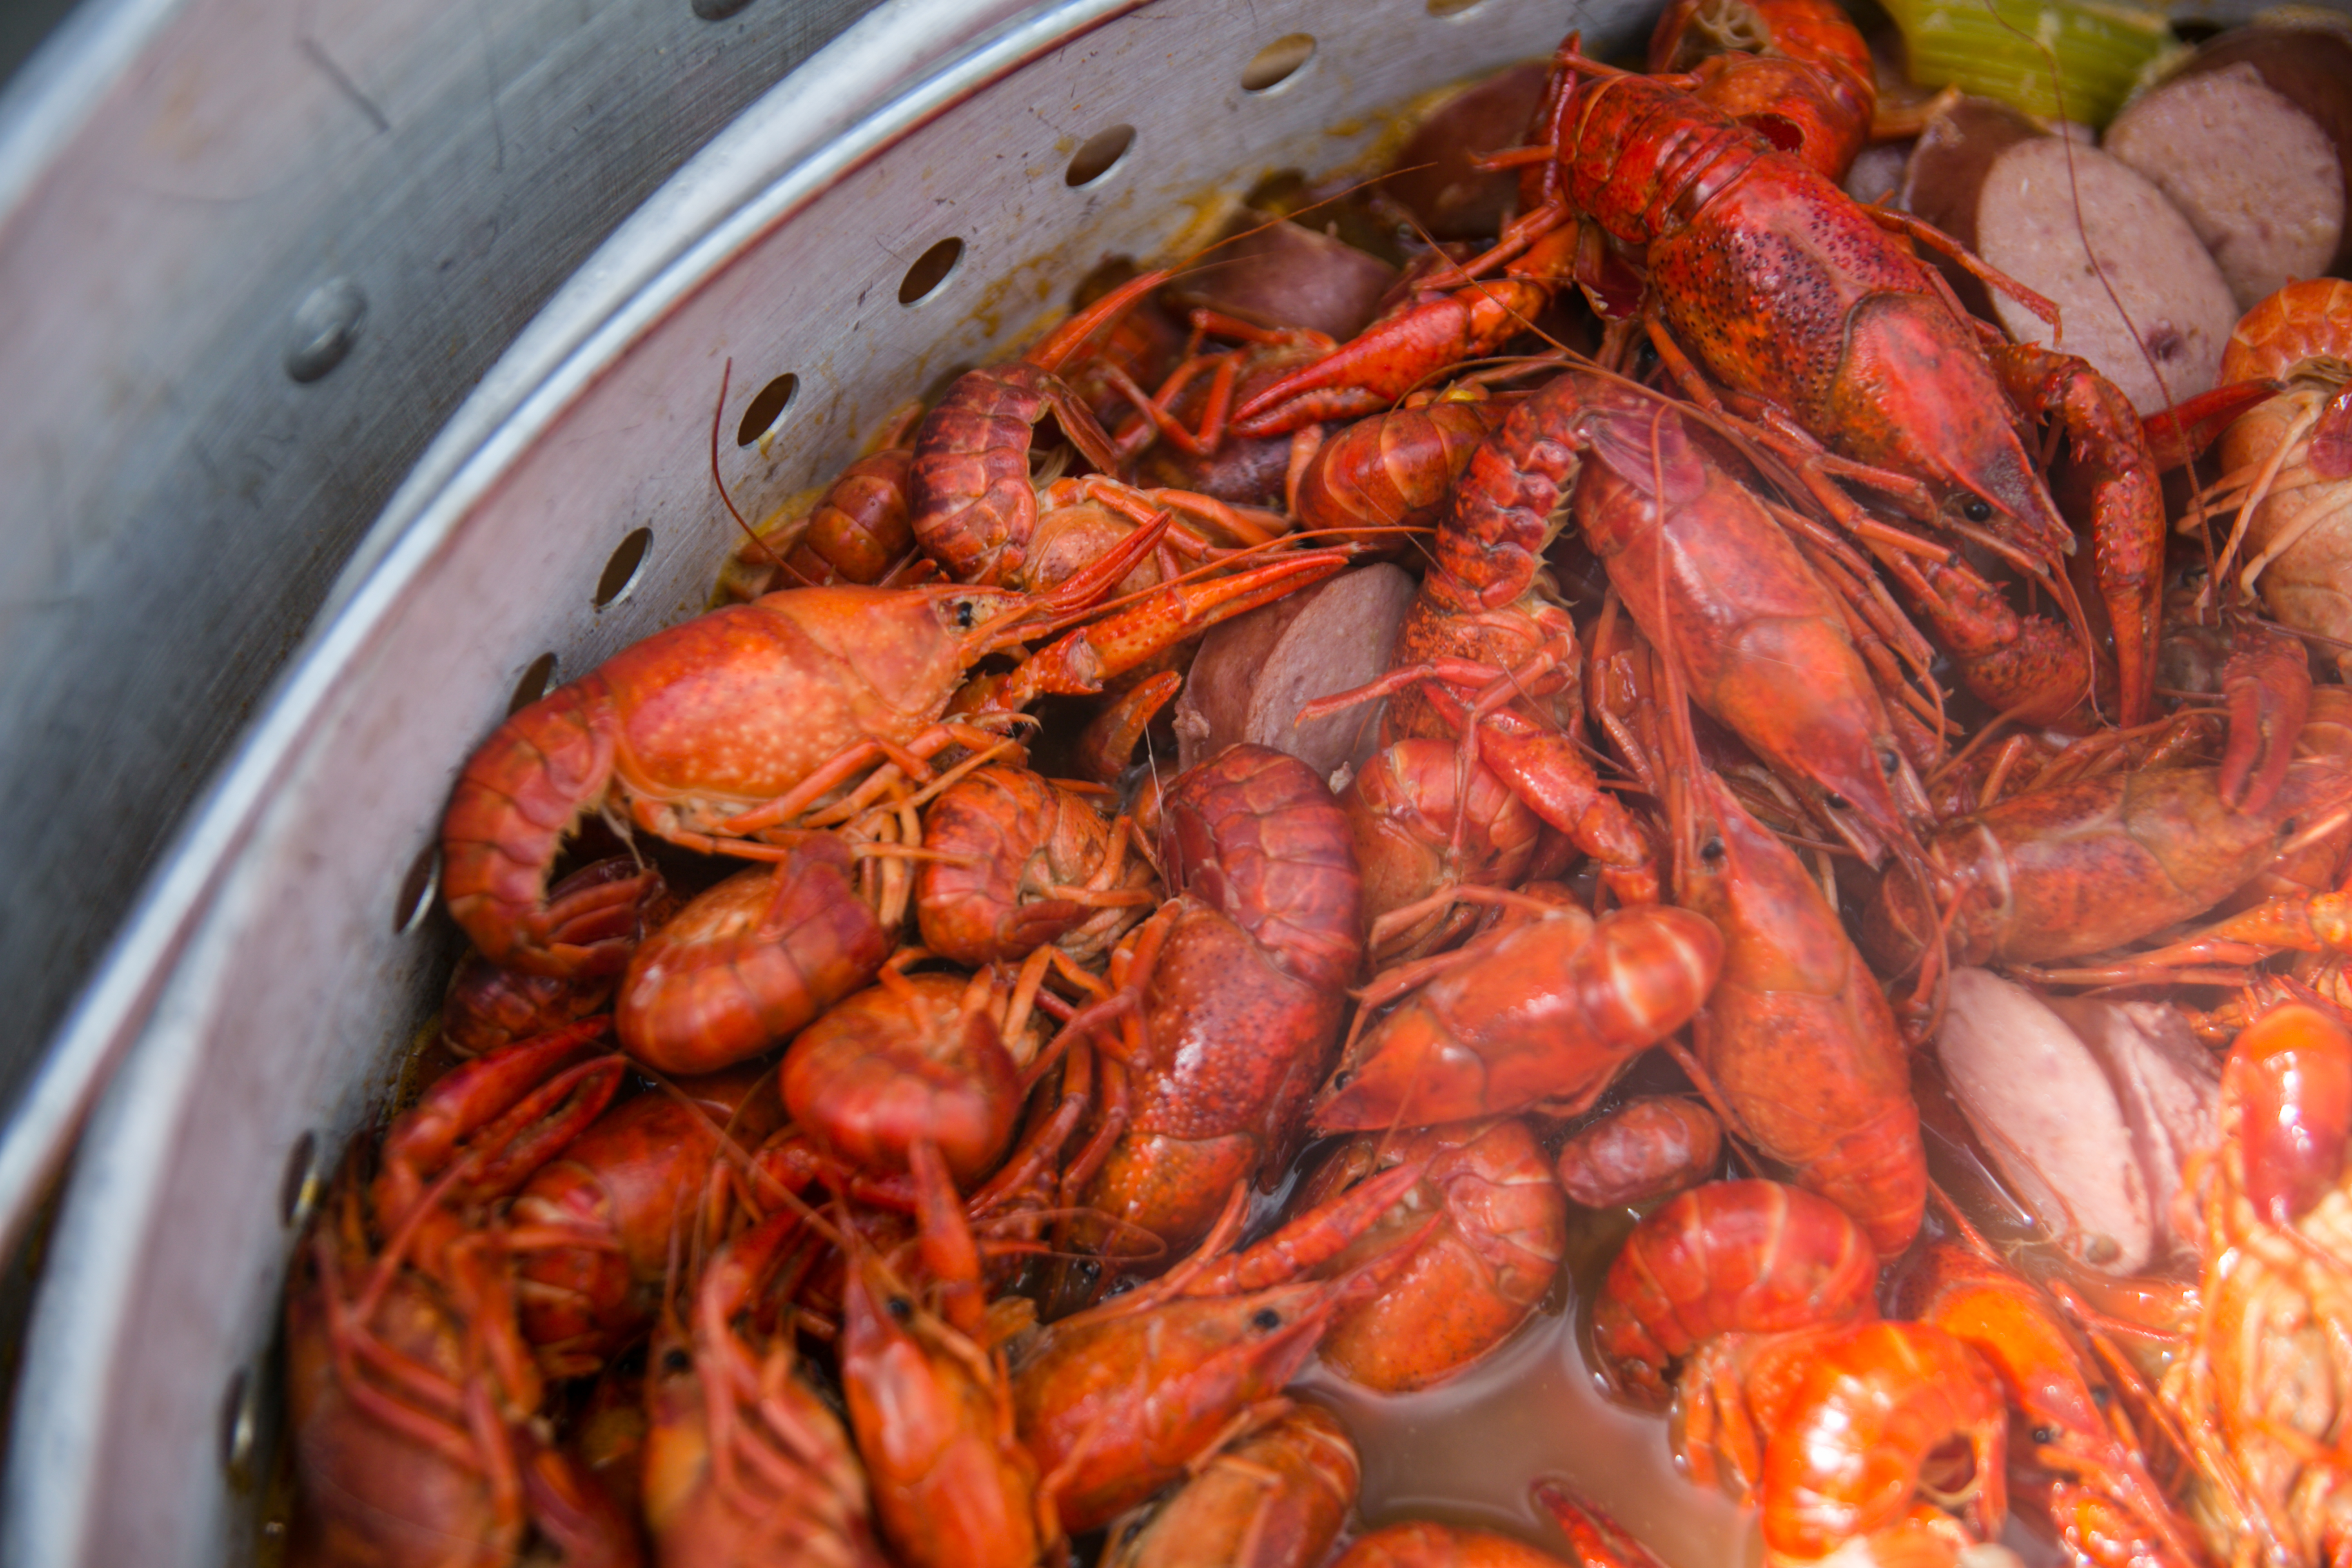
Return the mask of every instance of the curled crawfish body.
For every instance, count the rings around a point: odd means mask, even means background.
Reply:
[[[1323,1362],[1358,1384],[1387,1393],[1426,1387],[1451,1377],[1507,1338],[1538,1305],[1552,1284],[1566,1241],[1565,1204],[1531,1131],[1522,1120],[1450,1124],[1389,1139],[1364,1133],[1346,1143],[1305,1187],[1307,1202],[1373,1170],[1426,1162],[1424,1176],[1383,1221],[1339,1258],[1342,1265],[1385,1249],[1401,1231],[1437,1211],[1443,1219],[1381,1296],[1339,1316],[1319,1351]]]
[[[2059,1536],[2080,1561],[2104,1568],[2183,1568],[2200,1558],[2187,1528],[2134,1447],[2121,1441],[2090,1384],[2086,1356],[2045,1295],[2011,1271],[1953,1242],[1931,1247],[1905,1274],[1897,1304],[1905,1315],[1943,1328],[1981,1353],[2000,1376],[2032,1441],[2044,1468],[2067,1478],[2046,1488],[2043,1500]]]
[[[1506,1113],[1542,1102],[1571,1111],[1591,1105],[1633,1057],[1687,1022],[1712,989],[1722,961],[1723,940],[1705,917],[1680,909],[1649,906],[1615,911],[1596,922],[1573,907],[1476,939],[1449,958],[1444,970],[1356,1040],[1308,1118],[1318,1131],[1370,1130]]]
[[[1488,402],[1445,399],[1423,406],[1401,408],[1355,420],[1324,438],[1297,479],[1290,502],[1302,528],[1330,542],[1355,542],[1382,553],[1395,554],[1405,543],[1402,531],[1435,522],[1449,491],[1476,447],[1500,417],[1500,406]]]
[[[1445,742],[1411,737],[1382,749],[1356,776],[1339,798],[1346,813],[1364,887],[1364,914],[1369,923],[1454,884],[1509,888],[1520,882],[1535,853],[1541,823],[1531,809],[1483,763],[1474,764],[1457,795],[1457,751]],[[1403,931],[1376,937],[1369,957],[1377,964],[1434,951],[1459,938],[1475,921],[1475,910],[1459,904],[1432,912]]]
[[[891,952],[891,939],[856,889],[854,863],[841,838],[828,832],[791,835],[785,856],[772,869],[747,869],[707,890],[640,946],[629,964],[617,998],[616,1024],[624,1043],[635,1058],[664,1072],[692,1074],[713,1071],[757,1056],[791,1038],[832,1005],[871,979]]]
[[[768,1073],[747,1068],[676,1085],[677,1093],[644,1093],[609,1110],[526,1183],[510,1210],[523,1256],[520,1269],[522,1330],[550,1375],[590,1375],[654,1323],[676,1234],[692,1228],[711,1186],[724,1138],[745,1151],[759,1146],[783,1116]]]
[[[1024,769],[991,765],[950,785],[929,808],[924,822],[925,845],[944,858],[926,862],[916,876],[916,910],[924,944],[946,960],[967,964],[1020,961],[1038,947],[1056,942],[1083,959],[1099,953],[1136,917],[1135,905],[1150,899],[1149,865],[1125,858],[1125,833],[1108,827],[1087,797]]]
[[[474,1056],[551,1030],[603,1010],[615,984],[610,972],[562,978],[495,964],[477,952],[469,952],[459,961],[444,1000],[443,1037],[459,1054]],[[551,940],[559,946],[585,949],[611,940],[633,945],[670,919],[677,906],[657,873],[622,855],[601,860],[570,875],[550,890],[550,904],[572,912]],[[612,902],[599,906],[592,895],[605,888],[620,889]]]
[[[882,983],[842,1002],[795,1039],[782,1068],[782,1093],[794,1122],[823,1147],[853,1165],[884,1171],[906,1169],[912,1146],[919,1140],[936,1147],[957,1179],[970,1183],[992,1169],[1012,1142],[1022,1099],[1018,1068],[1002,1037],[992,975],[903,974],[886,969]]]
[[[1661,1198],[1706,1180],[1720,1159],[1722,1128],[1715,1114],[1695,1101],[1675,1096],[1643,1096],[1630,1100],[1573,1133],[1559,1149],[1555,1170],[1564,1193],[1580,1205],[1599,1209]]]
[[[1685,1391],[1684,1450],[1695,1479],[1719,1479],[1735,1496],[1759,1505],[1768,1564],[1813,1562],[1858,1539],[1922,1531],[1964,1542],[1993,1539],[2005,1517],[2006,1409],[1998,1379],[1976,1351],[1939,1328],[1915,1322],[1866,1321],[1816,1332],[1727,1342],[1705,1369],[1714,1376],[1705,1391]],[[1966,1527],[1915,1502],[1923,1489],[1968,1512]],[[1895,1561],[1899,1554],[1875,1542],[1864,1552],[1866,1561]],[[1964,1444],[1967,1459],[1947,1474],[1941,1461]]]
[[[1152,1231],[1174,1249],[1201,1238],[1235,1181],[1260,1175],[1294,1139],[1306,1100],[1325,1068],[1360,952],[1360,882],[1345,821],[1326,785],[1299,760],[1265,747],[1237,744],[1178,778],[1162,801],[1162,860],[1178,895],[1137,933],[1135,974],[1147,1054],[1135,1061],[1132,1120],[1081,1201],[1112,1218]]]
[[[1637,1225],[1606,1276],[1593,1311],[1594,1342],[1617,1388],[1642,1403],[1662,1405],[1667,1397],[1669,1365],[1726,1333],[1767,1333],[1841,1324],[1874,1317],[1877,1259],[1865,1234],[1841,1208],[1800,1189],[1770,1181],[1712,1183],[1681,1194]]]
[[[2284,388],[2234,424],[2221,440],[2221,459],[2238,506],[2222,566],[2236,564],[2240,588],[2259,591],[2267,608],[2285,626],[2340,641],[2352,640],[2352,591],[2347,591],[2346,557],[2352,540],[2345,516],[2352,482],[2352,283],[2331,278],[2292,282],[2248,311],[2233,331],[2221,364],[2223,382],[2276,376]],[[2340,647],[2333,656],[2340,672],[2347,665]]]
[[[1331,1568],[1565,1568],[1559,1558],[1490,1529],[1414,1520],[1384,1527],[1358,1537]],[[1607,1563],[1592,1564],[1589,1559],[1585,1568],[1611,1568]]]
[[[1106,1568],[1312,1568],[1323,1562],[1354,1504],[1360,1483],[1360,1465],[1354,1446],[1336,1417],[1318,1406],[1300,1406],[1222,1451],[1151,1512],[1147,1523],[1117,1538],[1103,1558]]]

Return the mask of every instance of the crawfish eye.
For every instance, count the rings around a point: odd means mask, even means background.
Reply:
[[[1971,498],[1962,504],[1962,514],[1971,522],[1983,523],[1991,517],[1993,510],[1990,504],[1979,498]]]
[[[911,1303],[906,1298],[895,1296],[887,1299],[885,1304],[886,1310],[893,1320],[903,1323],[911,1318],[913,1311]]]
[[[2279,824],[2277,830],[2278,835],[2282,839],[2291,837],[2297,830],[2297,819],[2290,816]]]
[[[2110,1391],[2104,1385],[2093,1387],[2090,1392],[2095,1405],[2102,1409],[2106,1407],[2110,1400]]]
[[[1832,792],[1826,796],[1826,804],[1833,809],[1844,810],[1851,809],[1851,801],[1838,793]]]
[[[1351,1069],[1343,1069],[1334,1075],[1330,1081],[1330,1087],[1335,1090],[1344,1089],[1353,1079],[1355,1075]]]
[[[1881,752],[1878,761],[1884,775],[1890,779],[1894,778],[1900,770],[1900,759],[1898,754],[1891,750]]]
[[[1281,1314],[1273,1308],[1263,1308],[1252,1315],[1251,1323],[1261,1331],[1270,1331],[1280,1327],[1283,1321]]]
[[[1720,862],[1726,856],[1727,850],[1723,840],[1718,837],[1710,838],[1701,846],[1700,852],[1702,858],[1711,864]]]
[[[691,1356],[684,1348],[673,1347],[666,1351],[662,1359],[662,1371],[668,1374],[681,1374],[690,1370],[693,1364]]]
[[[2032,1428],[2030,1435],[2032,1442],[2039,1446],[2044,1446],[2056,1442],[2057,1431],[2050,1426],[2042,1425]]]
[[[971,629],[976,625],[976,609],[971,601],[959,601],[955,606],[954,618],[958,629],[966,630]]]

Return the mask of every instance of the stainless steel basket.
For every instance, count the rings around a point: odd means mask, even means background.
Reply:
[[[77,1156],[26,1352],[0,1534],[10,1563],[166,1565],[247,1559],[255,1548],[257,1489],[276,1447],[269,1352],[289,1248],[339,1150],[377,1108],[446,970],[455,935],[432,907],[436,824],[457,767],[516,699],[588,668],[626,642],[698,609],[734,531],[710,486],[706,441],[723,365],[734,364],[721,446],[724,483],[749,512],[823,479],[908,394],[1020,341],[1106,253],[1157,254],[1194,219],[1202,195],[1286,166],[1323,172],[1358,156],[1413,93],[1548,50],[1574,25],[1598,50],[1627,46],[1651,9],[1626,0],[1564,8],[1557,0],[1080,0],[1055,5],[898,0],[873,12],[754,104],[590,258],[473,393],[392,499],[278,689],[191,824],[163,886],[84,1003],[67,1045],[90,1055],[128,1045]],[[746,409],[762,392],[791,395],[782,415],[738,446]]]

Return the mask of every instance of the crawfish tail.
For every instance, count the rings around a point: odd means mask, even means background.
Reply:
[[[443,826],[443,889],[450,914],[488,958],[528,971],[564,977],[618,970],[628,959],[629,942],[615,936],[580,945],[557,940],[555,934],[572,911],[547,902],[548,879],[564,837],[582,817],[601,805],[614,773],[619,723],[602,678],[593,672],[510,716],[470,758],[459,775]]]
[[[1335,991],[1355,978],[1361,953],[1360,880],[1347,817],[1321,779],[1295,756],[1245,743],[1229,749],[1185,773],[1168,794],[1162,807],[1162,850],[1174,885],[1227,916],[1253,936],[1284,972],[1320,991]]]
[[[1605,1278],[1594,1308],[1594,1342],[1620,1386],[1648,1403],[1664,1404],[1666,1363],[1724,1332],[1777,1332],[1874,1317],[1878,1258],[1860,1226],[1835,1204],[1775,1181],[1745,1180],[1712,1184],[1684,1192],[1637,1225]]]

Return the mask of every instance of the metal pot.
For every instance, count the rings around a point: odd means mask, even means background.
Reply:
[[[221,845],[192,832],[163,854],[297,644],[352,550],[432,437],[542,304],[604,237],[740,109],[876,0],[680,0],[593,7],[568,0],[85,0],[0,96],[0,1241],[16,1233],[221,862]],[[148,890],[107,974],[44,1051],[145,881]],[[912,29],[901,40],[913,66],[929,57]]]
[[[835,471],[898,400],[1024,339],[1105,253],[1160,254],[1187,227],[1200,195],[1287,166],[1327,171],[1364,151],[1412,94],[1550,49],[1566,23],[1556,0],[1068,0],[1043,6],[892,0],[752,105],[586,262],[477,389],[394,494],[287,676],[184,837],[162,914],[134,931],[82,1013],[81,1044],[130,1043],[78,1154],[26,1354],[0,1536],[10,1563],[189,1564],[249,1557],[275,1442],[271,1345],[289,1249],[348,1135],[379,1111],[416,1028],[434,1010],[457,939],[431,900],[436,824],[457,767],[512,704],[701,606],[734,531],[712,489],[706,444],[724,364],[733,384],[720,415],[720,479],[750,515]],[[1580,10],[1590,47],[1626,47],[1650,11],[1627,0]],[[752,401],[788,380],[791,396],[765,430],[741,429]]]

